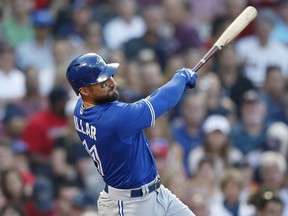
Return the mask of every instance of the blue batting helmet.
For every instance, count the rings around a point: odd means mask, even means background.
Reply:
[[[99,83],[104,81],[114,75],[119,65],[118,63],[107,64],[104,59],[100,56],[94,53],[88,53],[77,57],[72,61],[68,67],[66,72],[66,76],[70,84],[77,95],[79,95],[79,89],[86,86]]]

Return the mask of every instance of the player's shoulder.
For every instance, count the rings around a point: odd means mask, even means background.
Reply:
[[[114,102],[110,105],[113,105],[111,106],[117,109],[125,107],[129,105],[129,103],[127,103],[119,101],[116,101]]]
[[[119,113],[119,115],[123,116],[132,115],[133,113],[137,115],[140,113],[141,113],[148,107],[149,107],[145,101],[147,99],[141,99],[141,100],[131,103],[127,103],[121,102],[115,103],[112,109],[114,112],[115,113]]]
[[[142,99],[137,101],[136,101],[132,103],[119,102],[119,101],[116,102],[112,105],[115,106],[115,108],[126,108],[138,106],[146,103],[145,102],[146,99]]]

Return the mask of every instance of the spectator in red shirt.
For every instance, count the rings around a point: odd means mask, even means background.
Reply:
[[[37,175],[39,174],[50,175],[50,158],[54,143],[55,143],[55,139],[62,135],[67,126],[67,120],[65,116],[65,105],[68,99],[68,95],[65,89],[61,87],[55,87],[49,94],[49,108],[39,112],[29,118],[26,126],[23,133],[23,139],[26,143],[28,147],[28,151],[30,155],[30,163],[32,171]]]

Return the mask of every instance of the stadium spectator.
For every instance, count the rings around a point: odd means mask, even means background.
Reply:
[[[14,51],[13,48],[6,43],[1,41],[0,46],[0,86],[4,90],[0,91],[0,118],[3,117],[3,113],[4,111],[3,109],[7,103],[18,99],[24,96],[25,92],[25,78],[23,72],[16,68]]]
[[[201,216],[210,216],[210,211],[208,201],[204,195],[200,193],[193,193],[189,195],[186,202],[187,202],[188,207],[196,214],[194,215]]]
[[[115,2],[115,8],[117,16],[113,19],[107,22],[103,28],[103,32],[105,43],[108,48],[113,50],[120,49],[123,44],[129,40],[133,38],[142,37],[146,29],[146,27],[142,17],[136,14],[137,10],[137,5],[135,0],[119,0]]]
[[[261,7],[259,8],[263,7],[272,6],[272,7],[276,5],[278,2],[278,0],[248,0],[249,4],[253,5],[257,7]]]
[[[266,139],[264,143],[259,147],[254,150],[250,151],[246,156],[247,162],[249,162],[250,167],[255,170],[259,167],[262,155],[267,151],[272,151],[277,152],[284,156],[285,158],[287,157],[288,141],[288,129],[287,125],[281,122],[274,122],[268,126],[266,134]]]
[[[243,160],[233,164],[232,167],[234,169],[239,171],[243,177],[243,182],[244,180],[243,187],[239,199],[239,201],[248,203],[247,202],[248,198],[252,192],[259,188],[257,187],[259,186],[255,179],[255,170],[251,167],[246,158],[243,159]]]
[[[74,130],[74,124],[73,111],[72,106],[77,102],[72,99],[66,103],[65,108],[65,114],[68,118],[67,119],[68,124],[66,129],[63,134],[56,138],[52,148],[51,159],[51,163],[53,175],[54,186],[55,190],[63,183],[73,180],[78,187],[84,188],[84,175],[90,161],[89,156],[83,147],[77,136],[76,130]]]
[[[165,31],[166,25],[164,21],[164,15],[162,7],[158,6],[149,6],[143,9],[143,16],[146,27],[146,30],[143,36],[131,39],[126,42],[123,46],[126,58],[129,60],[137,60],[142,54],[148,50],[152,52],[156,59],[155,60],[160,63],[162,70],[166,64],[167,58],[167,49],[166,47],[168,42],[166,34],[165,36]]]
[[[211,212],[210,216],[220,216],[218,215],[225,216],[251,216],[254,214],[254,210],[253,206],[249,206],[245,201],[241,203],[240,196],[241,192],[244,186],[244,180],[239,170],[231,169],[227,169],[222,177],[220,185],[223,196],[223,198],[218,200],[218,202],[211,205],[210,212]]]
[[[253,150],[257,148],[261,148],[266,139],[266,133],[265,114],[266,110],[265,106],[263,102],[260,98],[258,92],[254,90],[250,90],[245,92],[242,99],[241,106],[241,116],[236,124],[232,127],[231,136],[232,145],[241,150],[244,155]]]
[[[225,8],[225,16],[230,22],[231,23],[245,8],[248,4],[248,0],[224,0]],[[238,39],[247,36],[256,34],[255,33],[255,21],[252,21],[243,31],[239,33],[238,37],[237,37]]]
[[[162,4],[162,0],[137,0],[138,4],[142,7],[154,5],[161,5]]]
[[[270,35],[273,28],[273,22],[274,16],[268,8],[267,10],[259,11],[256,22],[256,34],[251,36],[244,37],[236,42],[236,49],[237,57],[241,63],[244,67],[244,72],[246,77],[252,81],[255,86],[260,87],[264,84],[265,76],[266,67],[270,65],[274,65],[280,67],[285,77],[288,77],[288,62],[282,57],[288,55],[288,48],[283,44],[270,38]]]
[[[225,8],[227,15],[231,20],[235,19],[243,10],[247,5],[248,4],[248,0],[243,0],[245,1],[239,0],[224,0]]]
[[[222,115],[228,118],[233,124],[236,119],[237,119],[235,106],[231,99],[225,95],[224,96],[221,92],[221,85],[219,77],[216,73],[212,72],[208,72],[202,76],[198,83],[198,88],[206,99],[207,109],[207,116],[213,115],[216,114]]]
[[[283,215],[286,215],[288,212],[288,207],[287,203],[288,203],[287,189],[285,186],[285,175],[287,171],[287,164],[285,159],[283,155],[279,152],[267,151],[261,155],[259,170],[259,174],[261,185],[264,185],[273,189],[276,195],[280,198],[284,205],[283,211]]]
[[[193,24],[199,33],[199,35],[202,40],[202,41],[206,41],[210,38],[211,34],[211,24],[216,18],[224,15],[226,11],[225,10],[225,1],[223,0],[217,0],[213,1],[205,0],[200,1],[194,0],[189,0],[191,7],[191,20]]]
[[[210,206],[214,203],[218,201],[221,196],[219,185],[220,180],[218,176],[215,168],[214,161],[213,157],[212,157],[208,155],[201,159],[197,165],[195,172],[193,174],[191,179],[189,179],[186,185],[186,191],[187,201],[189,204],[189,197],[193,194],[198,194],[198,193],[203,195],[207,201],[208,206],[210,209]]]
[[[52,88],[54,84],[54,77],[55,75],[53,69],[53,53],[52,55],[53,39],[51,29],[54,23],[54,19],[51,14],[48,10],[40,10],[32,12],[32,18],[35,34],[33,38],[22,43],[15,49],[17,66],[23,70],[28,67],[33,67],[39,70],[39,78],[41,89],[41,93],[46,96]]]
[[[282,72],[280,67],[276,66],[268,66],[266,70],[266,74],[261,96],[266,106],[266,120],[268,124],[278,121],[280,121],[285,122],[286,118],[285,112],[284,99],[283,100],[284,95],[285,79]]]
[[[27,119],[31,116],[36,112],[43,110],[47,105],[47,101],[45,97],[40,96],[39,88],[38,71],[34,68],[28,68],[24,71],[25,79],[25,95],[21,98],[17,100],[13,101],[9,103],[5,106],[5,112],[3,120],[3,123],[6,135],[10,140],[12,146],[17,143],[25,145],[21,139],[22,134],[26,123]]]
[[[276,0],[276,11],[277,13],[275,14],[274,27],[271,34],[271,37],[277,41],[278,41],[287,45],[288,45],[288,1],[286,0]]]
[[[67,120],[65,114],[65,106],[68,99],[68,95],[66,90],[62,87],[56,87],[49,93],[49,104],[48,108],[35,114],[28,119],[27,124],[24,130],[22,138],[26,144],[27,144],[32,171],[37,175],[41,174],[51,176],[51,162],[50,160],[53,147],[56,138],[62,135],[67,126]]]
[[[152,152],[156,161],[157,169],[161,177],[161,181],[164,185],[169,184],[169,178],[171,178],[171,175],[177,173],[178,176],[185,176],[185,172],[183,164],[183,154],[182,149],[178,146],[180,145],[176,145],[172,139],[168,121],[167,116],[162,116],[155,121],[157,122],[153,128],[147,128],[145,131],[148,139],[151,145]]]
[[[90,53],[94,52],[99,53],[99,55],[103,56],[104,59],[108,59],[110,57],[109,55],[110,53],[106,46],[104,46],[104,41],[102,33],[102,27],[99,22],[96,22],[94,21],[86,25],[85,34],[83,48],[82,53]]]
[[[32,39],[34,35],[34,31],[32,23],[30,17],[30,15],[33,9],[34,4],[33,0],[13,0],[9,1],[9,9],[11,10],[11,14],[3,20],[3,30],[8,42],[11,46],[15,48],[24,41]]]
[[[55,38],[53,45],[53,70],[55,74],[53,84],[55,86],[62,86],[68,90],[66,91],[71,91],[71,89],[67,87],[69,85],[65,75],[65,71],[67,66],[67,62],[73,57],[77,55],[77,54],[71,43],[71,41],[67,39],[69,38],[65,38],[59,37],[61,38]],[[43,92],[43,91],[44,90],[40,91]]]
[[[25,207],[25,211],[27,215],[40,216],[55,216],[55,207],[54,194],[53,185],[50,179],[46,178],[42,176],[38,176],[35,183],[33,188],[33,192],[31,197],[27,202],[26,206]]]
[[[73,197],[72,202],[72,203],[69,215],[72,216],[81,216],[86,212],[91,211],[95,211],[96,213],[96,201],[93,196],[89,193],[85,191],[80,191]]]
[[[1,207],[0,214],[2,216],[12,216],[10,215],[17,216],[26,216],[24,212],[24,210],[23,210],[21,205],[12,203],[12,204],[5,205],[2,209]]]
[[[80,192],[80,189],[74,181],[69,180],[69,181],[62,182],[56,189],[55,208],[55,215],[59,216],[63,216],[70,215],[72,206],[72,201],[75,196]]]
[[[14,115],[24,116],[22,117],[27,118],[29,117],[35,113],[43,109],[47,106],[47,102],[46,98],[40,95],[39,73],[40,72],[36,69],[31,67],[28,67],[23,71],[25,76],[25,95],[20,99],[7,104],[6,109],[4,120],[6,118],[10,119]]]
[[[7,169],[2,172],[1,173],[1,185],[2,193],[3,193],[6,200],[6,204],[13,203],[17,203],[23,206],[28,196],[32,194],[27,194],[25,190],[25,186],[22,178],[20,174],[16,169],[10,168],[11,169]]]
[[[230,45],[226,47],[222,51],[218,53],[217,58],[217,67],[216,71],[221,81],[222,93],[230,98],[235,104],[237,108],[237,114],[239,118],[241,103],[241,99],[246,91],[250,90],[255,88],[252,82],[243,75],[243,71],[241,70],[236,54],[234,45]]]
[[[274,190],[266,186],[262,186],[255,192],[250,196],[248,201],[250,205],[251,204],[254,205],[256,210],[256,215],[259,216],[273,215],[274,216],[282,216],[283,214],[284,203],[281,201],[280,197],[276,194],[275,194]]]
[[[51,28],[54,22],[54,19],[48,10],[40,10],[32,13],[32,19],[33,25],[35,32],[35,36],[29,40],[22,43],[18,46],[16,50],[17,58],[17,63],[20,68],[25,68],[28,66],[34,66],[38,69],[50,68],[53,63],[52,58],[51,46],[52,48]],[[31,55],[26,55],[29,53]]]
[[[275,122],[270,125],[269,126],[267,130],[267,139],[269,140],[279,141],[280,146],[279,147],[279,152],[286,158],[287,158],[288,152],[288,125],[282,122]]]
[[[266,151],[261,155],[259,167],[259,175],[261,184],[271,187],[278,193],[285,202],[287,201],[286,188],[282,187],[284,186],[285,174],[287,170],[287,165],[284,157],[281,153],[272,151]]]
[[[13,168],[14,163],[13,156],[13,152],[10,144],[9,141],[5,140],[6,139],[1,139],[0,142],[0,174],[4,171],[8,169]]]
[[[181,146],[183,154],[183,164],[185,168],[186,175],[189,176],[192,174],[189,169],[188,160],[189,153],[195,148],[203,144],[203,133],[201,129],[201,126],[206,114],[206,108],[205,99],[199,94],[189,94],[185,96],[181,105],[181,119],[177,122],[176,119],[172,125],[172,136],[176,143]]]
[[[119,89],[120,94],[121,92],[120,99],[126,102],[132,102],[136,100],[141,98],[142,87],[140,75],[140,67],[139,62],[133,61],[129,61],[126,66],[126,70],[120,78],[120,81],[116,81],[119,83],[120,82],[124,83],[121,86],[123,87]]]
[[[171,27],[171,40],[168,45],[168,49],[169,55],[173,55],[181,53],[186,51],[191,48],[201,48],[203,44],[196,29],[190,20],[190,14],[191,6],[187,0],[181,0],[177,1],[171,0],[163,0],[163,4],[167,18]]]
[[[164,78],[165,78],[162,73],[160,65],[156,62],[148,62],[142,65],[141,66],[140,72],[141,86],[142,91],[141,93],[143,97],[146,97],[150,92],[154,92],[157,89],[163,84],[165,80]]]
[[[54,31],[55,37],[68,38],[72,44],[76,52],[80,54],[84,41],[86,35],[86,31],[87,25],[91,22],[92,18],[92,9],[86,0],[75,0],[70,3],[66,1],[65,7],[60,7],[56,17]]]
[[[230,139],[229,135],[231,130],[230,122],[224,116],[217,114],[214,115],[211,115],[205,120],[203,124],[204,140],[202,145],[196,147],[190,152],[188,157],[189,165],[189,169],[192,174],[196,172],[196,168],[201,160],[207,156],[213,157],[215,169],[218,178],[226,171],[224,170],[233,164],[240,161],[244,158],[241,152],[230,144]]]

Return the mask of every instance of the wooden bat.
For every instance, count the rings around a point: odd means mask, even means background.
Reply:
[[[254,7],[250,6],[248,6],[242,11],[240,15],[238,15],[235,19],[226,29],[221,35],[211,48],[204,56],[196,65],[192,70],[195,71],[199,70],[216,52],[220,50],[224,47],[230,42],[237,37],[240,32],[247,27],[247,26],[257,15],[257,11]]]

